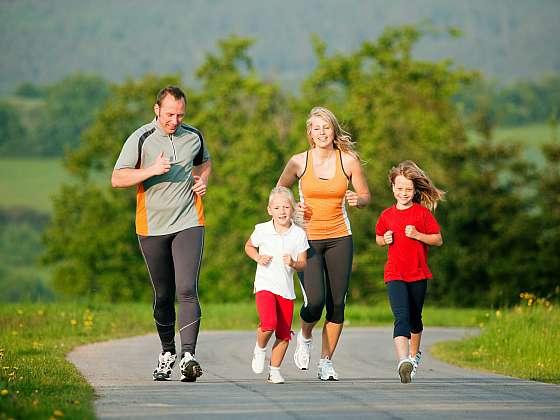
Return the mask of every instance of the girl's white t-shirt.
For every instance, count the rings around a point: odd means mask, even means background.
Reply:
[[[306,234],[304,230],[294,224],[285,233],[279,233],[275,231],[272,219],[268,222],[257,224],[250,238],[252,244],[259,249],[259,255],[268,255],[273,257],[268,265],[264,266],[257,264],[254,286],[254,292],[265,290],[291,300],[296,298],[294,289],[293,276],[295,270],[284,263],[282,257],[286,254],[291,255],[293,260],[297,260],[298,254],[308,249],[309,247]]]

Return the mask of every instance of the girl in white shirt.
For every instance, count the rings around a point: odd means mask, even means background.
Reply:
[[[252,368],[255,373],[263,373],[265,360],[267,343],[275,331],[276,340],[272,348],[268,379],[269,383],[284,383],[284,379],[280,373],[280,366],[291,338],[291,327],[295,295],[293,277],[294,271],[303,271],[306,266],[308,243],[304,230],[294,224],[292,219],[295,208],[295,200],[290,190],[284,187],[275,187],[269,195],[268,212],[272,219],[268,222],[257,224],[245,246],[245,251],[250,258],[257,262],[254,290],[256,297],[256,304],[260,322],[257,332],[257,340],[253,355]]]

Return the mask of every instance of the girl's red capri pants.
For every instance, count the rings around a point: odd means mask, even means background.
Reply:
[[[259,326],[262,331],[274,331],[277,338],[281,340],[285,340],[289,341],[291,338],[291,327],[293,315],[294,301],[275,294],[269,291],[264,290],[256,292],[256,304],[260,322]]]

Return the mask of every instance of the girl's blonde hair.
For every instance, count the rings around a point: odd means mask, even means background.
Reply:
[[[426,207],[433,211],[437,206],[437,202],[444,199],[445,192],[437,188],[432,182],[425,172],[421,169],[412,161],[407,160],[400,163],[389,171],[388,177],[390,182],[391,187],[393,187],[397,176],[401,175],[412,181],[415,189],[413,201]]]
[[[293,194],[291,190],[285,187],[281,186],[277,186],[270,191],[268,204],[270,205],[274,197],[278,195],[282,195],[286,197],[289,201],[291,205],[293,210],[295,211],[296,203]]]
[[[311,119],[314,117],[318,117],[329,123],[333,127],[335,136],[334,137],[334,147],[344,152],[349,154],[359,160],[359,155],[355,148],[355,143],[353,142],[349,133],[342,129],[334,114],[326,108],[322,107],[315,107],[311,109],[306,122],[306,130],[309,144],[313,147],[315,146],[311,134]]]

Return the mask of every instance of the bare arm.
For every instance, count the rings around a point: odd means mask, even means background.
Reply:
[[[360,164],[359,160],[348,155],[343,155],[344,162],[343,163],[348,175],[351,179],[352,185],[355,191],[348,190],[346,194],[346,200],[350,206],[360,208],[366,207],[370,201],[370,194],[368,186]]]
[[[383,236],[377,235],[376,236],[376,242],[379,246],[383,246],[392,244],[393,242],[393,232],[389,230],[385,232]]]
[[[125,188],[137,185],[138,184],[153,176],[164,174],[170,170],[170,165],[169,160],[165,158],[162,151],[153,165],[147,168],[138,168],[140,169],[129,168],[117,169],[113,170],[111,180],[112,187],[117,188]]]
[[[283,260],[285,264],[292,268],[296,271],[300,272],[305,270],[307,262],[307,250],[298,254],[297,261],[293,260],[290,255],[284,255]]]
[[[433,234],[426,234],[420,233],[418,232],[416,237],[415,239],[427,244],[427,245],[434,246],[438,246],[438,247],[443,245],[443,241],[441,233]]]
[[[281,175],[277,183],[277,186],[283,186],[289,188],[291,188],[298,178],[298,174],[300,173],[302,165],[302,159],[301,155],[294,155],[288,162]]]
[[[441,233],[431,234],[427,234],[421,233],[416,230],[415,226],[411,225],[407,225],[405,229],[405,233],[407,237],[420,241],[428,245],[433,246],[443,246],[443,241]]]
[[[272,259],[272,256],[262,255],[259,254],[258,250],[252,243],[250,239],[248,239],[245,245],[245,251],[248,256],[253,260],[259,264],[265,266],[269,264]]]

